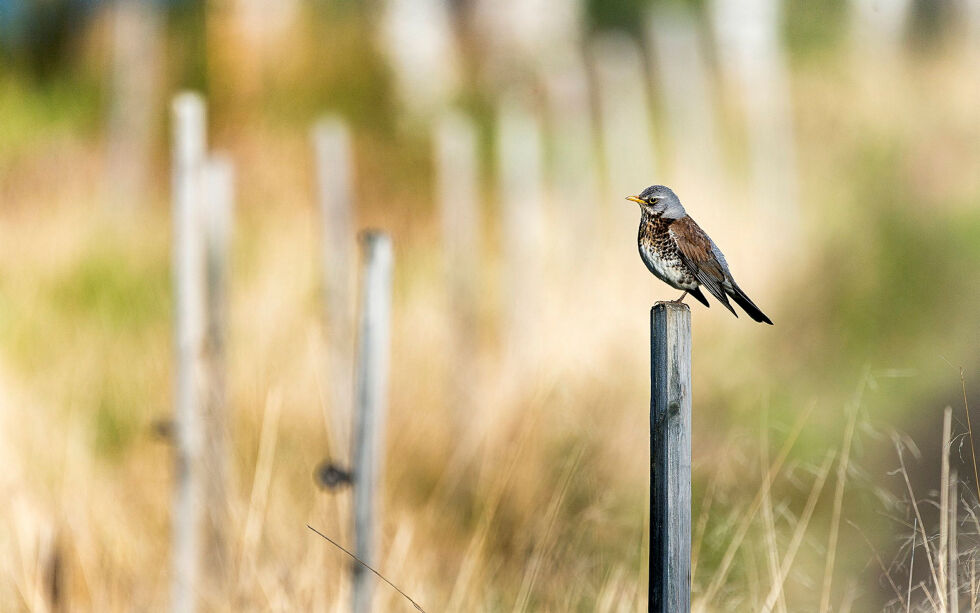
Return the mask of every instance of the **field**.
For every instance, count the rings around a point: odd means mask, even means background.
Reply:
[[[95,13],[69,39],[71,52],[50,66],[4,44],[0,75],[0,497],[0,610],[159,611],[170,604],[174,375],[169,99],[183,88],[199,89],[208,99],[209,145],[234,161],[236,194],[229,277],[227,371],[231,442],[226,595],[205,601],[205,610],[349,611],[350,559],[306,527],[349,545],[351,492],[318,488],[313,474],[325,458],[345,460],[347,439],[330,422],[350,410],[332,406],[314,156],[309,130],[324,111],[344,118],[352,136],[355,226],[388,231],[396,248],[379,571],[428,611],[637,611],[646,609],[649,463],[649,307],[677,294],[648,274],[635,253],[637,210],[622,198],[654,182],[669,184],[724,251],[739,282],[776,323],[772,328],[694,303],[694,608],[703,611],[896,611],[952,609],[938,589],[951,571],[941,569],[940,517],[957,507],[959,610],[975,610],[979,504],[967,405],[980,406],[980,171],[980,47],[950,17],[887,53],[855,50],[840,12],[824,17],[790,1],[780,49],[791,138],[791,184],[764,196],[773,176],[756,158],[756,115],[722,61],[721,42],[706,43],[707,100],[717,129],[687,149],[652,50],[643,47],[652,164],[639,184],[622,185],[597,97],[637,95],[631,90],[598,87],[599,69],[590,69],[589,126],[567,121],[548,103],[545,69],[528,64],[507,91],[488,76],[491,54],[473,31],[460,38],[460,72],[451,101],[478,131],[479,238],[473,246],[473,313],[462,344],[431,137],[441,111],[412,111],[377,34],[379,17],[370,9],[295,3],[296,16],[246,37],[229,11],[174,9],[162,24],[159,78],[145,108],[144,177],[130,192],[112,162],[111,11]],[[531,239],[515,239],[506,214],[500,117],[516,107],[541,128],[540,195],[525,196],[541,217]],[[571,128],[578,127],[592,181],[560,174]],[[410,602],[379,582],[375,611],[413,610]],[[958,476],[956,496],[942,506],[944,452]],[[585,16],[596,30],[611,18],[594,8]],[[711,40],[707,16],[695,12],[698,31]],[[943,445],[945,407],[952,407],[951,435]]]

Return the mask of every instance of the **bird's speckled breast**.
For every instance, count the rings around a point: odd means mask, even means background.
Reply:
[[[699,285],[696,280],[682,260],[678,249],[669,232],[669,225],[674,220],[668,220],[658,216],[650,216],[644,215],[639,227],[638,244],[641,257],[648,269],[661,280],[678,289],[685,290],[696,289]]]

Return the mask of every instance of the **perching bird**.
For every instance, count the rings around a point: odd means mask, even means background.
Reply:
[[[710,306],[700,287],[704,287],[737,317],[737,314],[729,302],[729,296],[754,320],[772,325],[772,321],[753,303],[735,281],[723,254],[711,239],[686,212],[679,199],[669,187],[654,185],[627,199],[637,203],[641,209],[638,243],[640,255],[648,269],[657,277],[673,287],[685,291],[677,301],[682,301],[689,293],[706,306]]]

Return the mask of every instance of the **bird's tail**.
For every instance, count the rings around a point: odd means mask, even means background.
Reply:
[[[695,298],[705,306],[710,308],[710,304],[704,295],[699,288],[696,288],[692,290],[687,290],[689,294]]]
[[[729,292],[731,297],[751,318],[757,322],[763,322],[772,325],[772,321],[755,305],[738,285],[732,282],[733,291]]]

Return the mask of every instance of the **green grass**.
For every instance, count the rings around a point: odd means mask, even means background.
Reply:
[[[99,91],[95,85],[78,79],[60,79],[47,83],[37,83],[0,74],[0,116],[3,120],[0,124],[0,171],[16,156],[38,144],[60,136],[90,133],[98,127],[102,108]]]
[[[121,245],[103,242],[98,238],[76,262],[49,282],[45,297],[59,317],[72,320],[82,327],[98,329],[103,332],[137,334],[153,324],[165,321],[170,313],[169,261],[158,259],[142,260],[143,254],[134,254]]]
[[[153,397],[148,379],[153,377],[161,352],[169,351],[167,328],[170,324],[169,253],[126,240],[121,234],[97,229],[83,244],[79,253],[64,268],[47,271],[31,268],[30,262],[21,262],[23,269],[0,271],[0,304],[0,339],[11,367],[27,379],[40,381],[45,400],[55,406],[58,414],[70,411],[75,402],[90,406],[91,442],[97,456],[118,462],[148,416],[168,413],[167,399]],[[36,287],[31,292],[15,291],[9,279],[14,275]],[[76,361],[64,359],[72,355]]]

